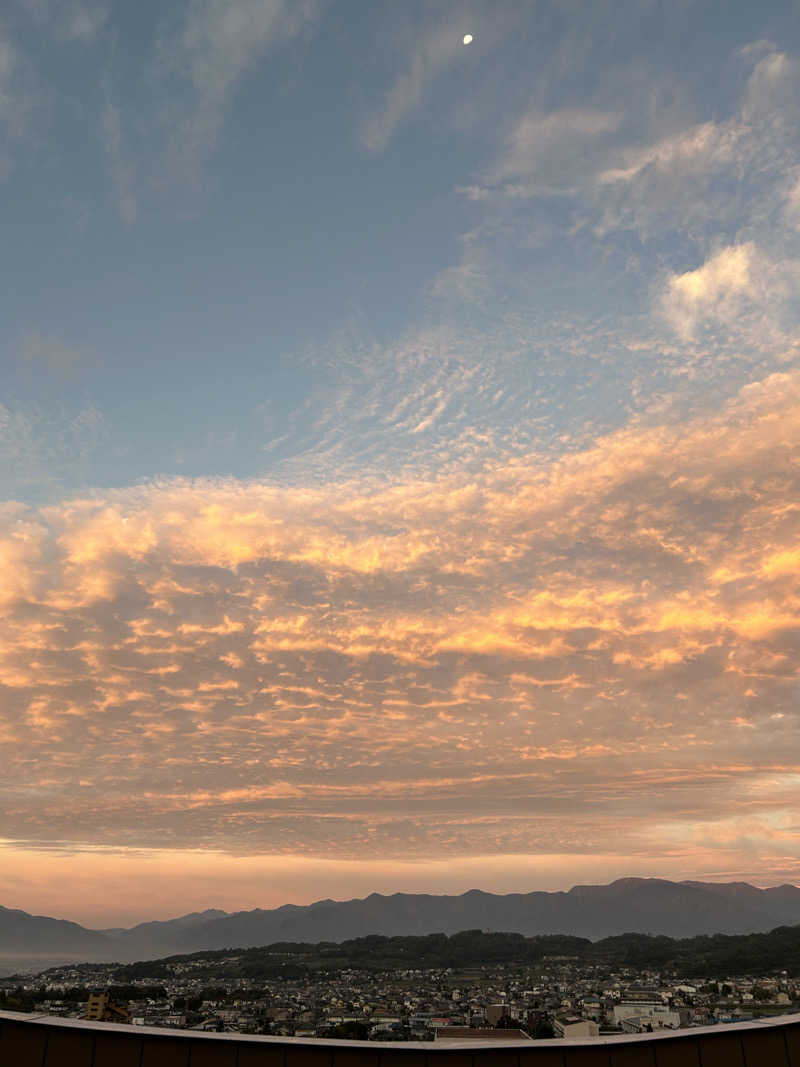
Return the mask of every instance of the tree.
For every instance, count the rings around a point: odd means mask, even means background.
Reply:
[[[330,1028],[325,1032],[324,1036],[328,1038],[351,1040],[367,1040],[369,1036],[369,1030],[368,1026],[361,1022],[354,1020],[350,1020]]]
[[[555,1037],[554,1029],[551,1021],[546,1018],[540,1018],[536,1023],[532,1036],[536,1039],[551,1039]]]

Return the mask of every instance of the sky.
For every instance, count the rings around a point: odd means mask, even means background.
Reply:
[[[103,927],[217,906],[231,910],[391,892],[532,891],[631,876],[800,883],[800,10],[796,3],[682,0],[407,0],[403,3],[320,0],[6,0],[0,13],[0,737],[0,903]]]

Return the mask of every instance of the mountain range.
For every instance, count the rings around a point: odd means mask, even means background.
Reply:
[[[473,889],[461,895],[379,894],[347,901],[322,900],[307,906],[286,905],[271,910],[258,909],[228,913],[214,908],[169,920],[144,922],[131,928],[88,929],[73,922],[34,915],[0,906],[0,964],[7,970],[72,961],[129,961],[209,949],[253,947],[283,941],[310,942],[347,940],[375,933],[389,936],[457,932],[469,929],[515,932],[527,935],[561,933],[596,939],[620,933],[654,933],[680,938],[699,934],[764,932],[781,925],[800,924],[800,888],[788,884],[762,890],[746,883],[675,882],[659,879],[624,878],[607,885],[580,885],[566,891],[500,895]]]

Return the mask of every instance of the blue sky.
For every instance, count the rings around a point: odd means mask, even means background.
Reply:
[[[338,3],[313,0],[182,0],[172,5],[82,0],[9,0],[0,17],[0,163],[3,315],[0,321],[0,525],[3,733],[13,757],[0,833],[15,857],[17,906],[36,880],[26,863],[64,862],[91,843],[127,862],[128,850],[196,850],[227,904],[264,903],[250,882],[237,882],[221,852],[343,865],[342,893],[402,882],[400,869],[346,867],[366,850],[376,862],[450,855],[466,866],[440,887],[468,886],[481,855],[498,855],[496,885],[524,889],[537,869],[554,886],[592,872],[799,878],[800,840],[789,816],[799,784],[795,765],[775,757],[797,745],[795,651],[800,620],[797,459],[800,262],[800,17],[796,3],[512,2]],[[642,789],[642,823],[620,825],[620,795]],[[314,898],[312,875],[272,896]],[[125,814],[144,796],[153,807],[147,825]],[[402,884],[434,889],[421,872]]]
[[[750,224],[751,197],[767,195],[787,175],[781,159],[764,160],[757,174],[741,174],[734,162],[681,187],[679,164],[624,206],[629,190],[587,188],[587,179],[629,154],[704,123],[736,122],[756,63],[771,49],[789,49],[798,32],[794,5],[708,5],[410,4],[405,6],[261,3],[111,6],[32,1],[11,6],[4,17],[4,230],[6,234],[3,397],[10,421],[3,489],[24,499],[78,488],[127,484],[158,475],[261,477],[318,442],[312,427],[383,358],[391,364],[438,330],[455,350],[467,349],[485,379],[512,393],[539,376],[549,399],[542,412],[575,432],[589,416],[616,425],[630,408],[629,367],[606,339],[592,339],[588,367],[564,354],[564,336],[586,335],[610,322],[640,331],[660,274],[697,267],[715,244],[731,243]],[[345,448],[355,452],[369,430],[392,432],[384,421],[406,379],[387,385],[373,419]],[[22,464],[11,457],[21,432],[37,442]],[[505,409],[485,419],[506,429],[522,413]],[[583,385],[600,358],[606,365],[586,397]],[[466,48],[459,41],[468,28],[476,39]],[[555,380],[541,364],[559,362]],[[658,356],[643,373],[656,378]]]

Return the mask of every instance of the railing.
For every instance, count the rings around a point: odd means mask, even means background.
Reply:
[[[451,1045],[443,1042],[362,1042],[202,1033],[89,1022],[47,1016],[0,1012],[0,1067],[800,1067],[800,1015],[788,1015],[760,1021],[653,1034],[592,1039],[509,1042],[481,1041]]]

